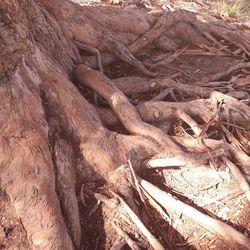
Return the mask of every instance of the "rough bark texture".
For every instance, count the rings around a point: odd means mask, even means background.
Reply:
[[[136,171],[140,169],[145,159],[162,152],[168,157],[177,157],[181,166],[186,165],[195,166],[197,159],[191,156],[160,129],[148,124],[173,118],[180,118],[190,126],[198,138],[203,133],[192,117],[199,117],[208,123],[219,101],[239,111],[231,115],[232,121],[248,128],[250,116],[248,106],[238,102],[234,98],[197,86],[192,90],[208,99],[203,99],[180,103],[152,102],[141,103],[135,108],[125,96],[170,87],[191,94],[184,84],[177,84],[171,79],[156,80],[130,79],[127,86],[127,79],[112,81],[101,73],[90,68],[96,68],[93,58],[81,54],[83,50],[78,50],[76,41],[100,50],[104,66],[119,59],[129,64],[148,77],[156,77],[159,72],[152,72],[140,61],[135,56],[148,46],[169,50],[174,49],[188,41],[195,45],[212,43],[200,32],[205,26],[191,13],[183,11],[165,14],[160,18],[138,10],[103,7],[96,8],[79,6],[67,0],[1,0],[0,7],[0,152],[0,188],[7,196],[27,234],[27,241],[31,249],[79,249],[85,232],[81,230],[78,202],[76,193],[85,180],[101,180],[107,183],[109,188],[124,196],[129,204],[136,209],[133,201],[132,186],[127,177],[127,172],[119,168],[130,159]],[[95,108],[80,94],[79,85],[86,91],[85,85],[97,92],[104,98],[118,118],[110,111]],[[238,42],[236,33],[227,35],[223,26],[216,27],[217,23],[213,22],[209,27],[214,35],[223,37],[234,44]],[[124,135],[107,129],[105,125],[112,126],[120,121],[130,135]],[[242,42],[240,47],[249,54],[249,36],[241,32]],[[226,108],[220,114],[221,120],[226,120]],[[243,166],[249,160],[248,156],[243,153]],[[174,31],[189,27],[189,32]],[[194,30],[192,22],[197,25]],[[83,65],[86,61],[90,66]]]

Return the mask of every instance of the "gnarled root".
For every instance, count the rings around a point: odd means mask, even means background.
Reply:
[[[17,216],[19,217],[27,233],[29,243],[31,248],[54,249],[74,249],[72,242],[69,236],[61,213],[59,201],[55,189],[55,179],[52,160],[48,144],[48,125],[44,117],[42,102],[35,90],[35,84],[25,85],[24,79],[28,79],[18,71],[7,81],[1,83],[1,117],[5,117],[1,126],[0,146],[1,162],[1,189],[5,191],[16,211]]]

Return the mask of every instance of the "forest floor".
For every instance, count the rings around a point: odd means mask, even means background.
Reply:
[[[186,203],[193,206],[212,217],[217,218],[231,225],[250,238],[250,207],[245,195],[240,189],[235,179],[227,168],[219,166],[215,168],[175,168],[164,171],[150,171],[150,182],[158,184],[161,179],[161,188],[173,194]],[[170,223],[158,215],[153,208],[148,205],[147,211],[139,199],[137,201],[141,215],[149,212],[152,216],[148,222],[149,230],[163,242],[171,242],[175,249],[230,249],[220,237],[210,233],[187,217],[180,214],[172,214]],[[189,84],[192,89],[192,83],[211,76],[219,72],[226,71],[229,67],[245,60],[244,54],[231,53],[231,54],[216,50],[212,51],[207,48],[195,48],[188,45],[171,63],[164,68],[164,77],[172,78],[181,83]],[[237,23],[246,29],[250,28],[250,21],[246,17],[234,19],[216,12],[215,3],[207,1],[155,1],[130,1],[110,0],[113,2],[105,2],[98,0],[71,0],[82,5],[113,5],[117,8],[138,8],[150,13],[180,9],[185,9],[193,11],[200,11],[232,23]],[[86,196],[84,201],[79,193],[79,203],[83,235],[85,244],[81,249],[110,249],[111,234],[108,239],[104,234],[103,223],[105,216],[105,209],[94,200]],[[17,221],[9,219],[14,212],[7,208],[6,196],[0,193],[0,249],[26,249],[25,233]],[[245,140],[241,142],[241,136],[236,137],[238,142],[244,145],[245,152],[250,153],[250,132],[234,126],[227,125],[229,134],[216,129],[221,125],[215,122],[209,129],[210,138],[232,141],[232,134],[242,134]],[[249,99],[250,89],[250,72],[244,70],[229,78],[225,79],[230,85],[232,92],[244,93],[244,99]],[[140,72],[125,63],[121,62],[109,66],[105,70],[105,74],[111,79],[130,76],[142,76]],[[192,131],[180,120],[176,120],[170,128],[166,127],[170,135],[192,135]],[[159,94],[161,90],[150,93],[133,95],[129,97],[132,104],[137,104],[143,101],[148,101]],[[177,101],[188,101],[189,97],[177,92],[171,92],[162,99],[171,103]],[[156,50],[152,50],[139,56],[147,63],[160,57],[163,52]],[[85,183],[85,187],[97,192],[105,187],[97,183]],[[115,127],[111,128],[123,133],[123,128]],[[147,179],[147,173],[144,173],[144,178]],[[170,226],[173,222],[175,227]],[[141,239],[145,244],[145,240]]]

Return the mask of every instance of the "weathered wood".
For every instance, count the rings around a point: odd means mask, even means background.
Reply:
[[[114,83],[103,75],[83,65],[77,66],[77,75],[81,81],[101,94],[108,102],[121,122],[131,135],[123,135],[106,129],[96,111],[79,92],[70,79],[74,79],[73,67],[84,61],[73,40],[75,40],[97,49],[107,64],[118,58],[135,67],[151,78],[157,74],[151,72],[135,57],[137,53],[150,45],[169,49],[178,47],[172,39],[180,35],[179,44],[194,36],[188,43],[199,44],[209,38],[196,35],[196,28],[209,27],[210,23],[202,24],[196,18],[197,14],[186,12],[167,13],[159,19],[142,11],[130,9],[126,10],[110,7],[81,7],[68,0],[2,0],[0,6],[1,17],[0,24],[0,95],[1,99],[0,120],[0,147],[1,159],[0,163],[1,187],[8,197],[27,233],[27,239],[32,249],[73,249],[79,247],[81,239],[79,218],[75,188],[75,182],[82,182],[81,175],[75,177],[73,173],[77,165],[74,158],[81,157],[81,171],[87,180],[97,178],[107,182],[109,188],[121,193],[129,202],[133,201],[132,190],[124,169],[119,167],[131,159],[136,172],[144,159],[156,154],[163,149],[168,153],[174,153],[180,157],[181,164],[194,159],[188,154],[183,152],[172,139],[161,130],[144,122],[180,117],[194,128],[198,124],[188,116],[198,115],[208,122],[212,106],[224,100],[226,108],[231,106],[238,112],[234,112],[235,121],[248,121],[250,117],[248,107],[241,104],[237,100],[197,86],[189,90],[187,85],[177,84],[169,79],[146,81],[133,87],[130,83],[120,84],[121,92]],[[193,101],[190,107],[185,107],[186,103],[142,103],[135,109],[122,92],[131,94],[169,87],[173,87],[189,95],[197,94],[208,98],[203,100]],[[234,30],[233,34],[229,34],[227,40],[242,48],[245,52],[249,52],[247,34]],[[250,158],[237,148],[229,147],[235,154],[237,160],[246,165]],[[217,30],[214,23],[210,32],[217,35],[219,30],[224,38],[229,26],[220,26]],[[51,136],[55,131],[60,133],[58,139]],[[241,43],[235,35],[239,35],[243,38]],[[181,27],[182,36],[175,30]],[[201,109],[194,106],[198,104],[204,104]],[[184,31],[189,28],[188,37]],[[194,133],[199,134],[200,129],[196,129]],[[173,41],[169,47],[166,43]]]
[[[181,152],[177,145],[173,144],[171,140],[160,130],[142,121],[138,113],[132,104],[128,100],[125,96],[109,79],[99,72],[95,71],[88,67],[83,65],[79,65],[76,69],[76,75],[82,84],[85,84],[93,89],[106,99],[109,104],[117,115],[124,126],[131,134],[135,134],[144,136],[152,138],[162,146],[176,152]]]
[[[54,249],[73,249],[73,245],[69,236],[61,214],[59,202],[55,190],[55,179],[52,160],[48,144],[48,127],[43,110],[42,101],[38,94],[34,91],[35,85],[28,87],[24,77],[29,76],[16,71],[14,75],[8,80],[1,81],[0,93],[1,97],[1,120],[0,125],[1,129],[0,142],[0,146],[1,162],[0,166],[1,184],[1,189],[5,191],[16,211],[17,215],[21,220],[26,232],[31,248]]]
[[[55,139],[53,151],[54,151],[54,157],[56,172],[55,170],[56,178],[56,186],[58,195],[60,198],[60,202],[65,221],[69,231],[69,233],[75,246],[78,248],[80,247],[81,239],[81,232],[80,219],[78,207],[78,203],[75,190],[76,186],[76,182],[75,171],[73,164],[73,150],[71,146],[64,140],[59,138],[60,139]]]
[[[147,192],[159,203],[166,209],[172,211],[179,212],[192,219],[209,230],[218,234],[233,245],[236,246],[239,244],[250,250],[250,239],[239,232],[232,227],[220,221],[210,217],[200,212],[194,208],[176,199],[170,195],[145,180],[141,179],[140,183],[143,189]]]

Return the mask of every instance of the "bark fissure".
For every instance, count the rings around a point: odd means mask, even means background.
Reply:
[[[200,49],[204,46],[207,50],[212,43],[216,49],[222,49],[223,43],[222,39],[227,41],[227,46],[236,46],[248,56],[250,52],[249,34],[223,22],[186,11],[166,12],[160,17],[147,14],[143,11],[105,7],[81,7],[68,0],[3,0],[0,4],[0,126],[1,130],[0,141],[0,189],[6,193],[27,234],[27,243],[33,249],[80,249],[84,243],[86,229],[81,227],[82,215],[79,211],[79,201],[76,193],[85,189],[85,185],[92,183],[105,183],[105,192],[121,202],[120,195],[124,197],[123,204],[127,208],[126,202],[138,213],[137,204],[133,196],[134,186],[142,199],[142,207],[147,207],[141,191],[142,187],[136,186],[126,165],[130,159],[136,173],[153,173],[147,167],[165,167],[194,168],[201,165],[217,166],[225,163],[244,184],[239,186],[249,194],[249,186],[233,161],[239,161],[246,174],[249,166],[249,143],[241,138],[248,135],[250,114],[248,105],[226,94],[231,89],[223,87],[223,95],[220,91],[220,81],[216,90],[210,86],[208,80],[218,80],[233,73],[237,70],[249,67],[249,63],[243,62],[206,79],[202,82],[192,86],[171,79],[164,70],[187,51],[187,47],[159,61],[152,51],[160,49],[173,51],[187,43]],[[72,81],[76,77],[83,87],[87,86],[102,96],[111,108],[107,109],[94,107],[79,91]],[[101,68],[115,62],[126,69],[127,64],[135,76],[110,80]],[[100,72],[95,70],[84,64],[87,60],[78,49],[75,42],[97,54]],[[111,236],[115,233],[111,223],[117,220],[118,211],[105,211],[103,231],[107,231],[106,236],[111,235],[110,245],[116,241]],[[159,190],[151,184],[142,181],[141,185],[152,192],[152,201],[160,212],[167,206],[166,199],[160,205]],[[240,239],[231,240],[247,247],[249,239],[230,227],[225,227]],[[175,133],[174,126],[177,120],[185,123],[179,137],[172,137],[168,133]],[[125,217],[120,222],[125,228],[114,226],[131,243],[127,237]],[[126,135],[112,131],[113,125],[123,124]],[[209,137],[210,128],[220,131],[215,140]],[[148,242],[154,246],[161,246],[165,241],[159,242],[148,232],[154,240]],[[143,51],[153,58],[149,63],[143,60]],[[156,96],[163,101],[155,101],[155,93],[161,92],[164,88],[167,93]],[[154,95],[149,101],[142,100],[148,93]],[[211,221],[222,228],[223,224],[210,219],[206,216],[207,221]],[[131,104],[139,95],[138,105]],[[157,63],[164,63],[164,67],[156,67]],[[165,77],[155,79],[162,72]],[[169,95],[174,101],[165,101]],[[169,128],[164,131],[161,127],[165,125]],[[133,234],[138,234],[135,225]],[[141,221],[138,225],[145,229]],[[141,54],[140,61],[136,56]],[[228,48],[222,51],[228,53]],[[84,200],[84,193],[80,198]]]

